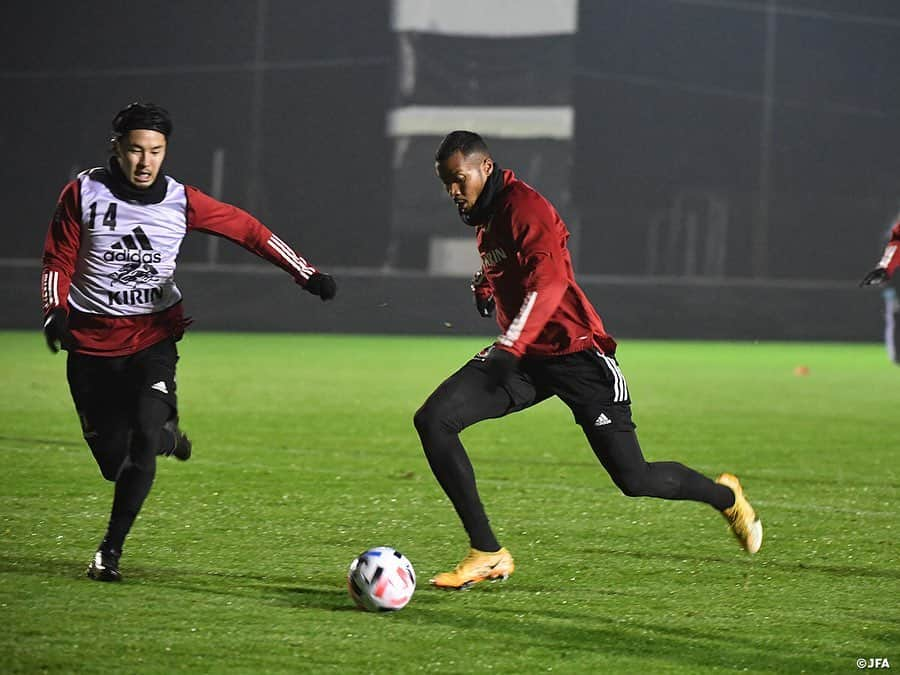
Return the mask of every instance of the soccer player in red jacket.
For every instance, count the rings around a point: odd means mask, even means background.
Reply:
[[[895,272],[900,265],[900,218],[888,232],[888,241],[885,247],[881,258],[874,268],[868,272],[859,285],[881,287],[884,299],[885,335],[886,348],[890,359],[900,366],[900,331],[897,330],[896,317],[900,312],[900,300],[898,300],[898,291],[900,291],[900,275]]]
[[[753,554],[762,546],[762,523],[745,497],[737,477],[726,473],[712,480],[677,462],[646,462],[632,423],[629,389],[615,357],[616,343],[604,328],[603,322],[575,281],[567,245],[568,229],[552,205],[537,191],[495,163],[483,139],[471,131],[454,131],[445,137],[435,155],[437,174],[466,224],[474,228],[483,267],[471,286],[480,315],[495,313],[502,335],[442,383],[416,413],[414,422],[433,473],[454,506],[470,539],[470,552],[453,570],[436,575],[430,582],[439,587],[461,589],[486,579],[505,579],[515,570],[512,555],[496,540],[478,493],[473,468],[457,434],[476,422],[520,411],[555,395],[568,405],[602,465],[625,495],[705,502],[723,513],[743,548]]]
[[[178,357],[175,342],[181,338],[187,323],[174,277],[177,256],[184,236],[194,230],[225,237],[288,272],[303,289],[328,301],[337,294],[333,278],[318,271],[252,215],[160,173],[173,127],[168,112],[155,104],[133,103],[119,112],[112,122],[111,157],[107,166],[85,171],[64,187],[46,237],[41,283],[45,338],[51,351],[68,350],[67,378],[85,438],[104,478],[116,484],[108,528],[86,572],[90,578],[102,581],[120,581],[119,561],[124,541],[151,488],[159,453],[187,461],[193,448],[178,426],[175,374]]]

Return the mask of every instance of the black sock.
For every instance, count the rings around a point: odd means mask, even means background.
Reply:
[[[116,482],[112,511],[107,530],[102,546],[104,550],[112,551],[119,555],[122,550],[124,541],[134,522],[153,484],[155,470],[151,471],[140,467],[127,460],[125,465]]]

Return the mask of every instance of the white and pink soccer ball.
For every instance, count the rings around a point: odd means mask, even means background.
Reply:
[[[416,585],[415,573],[412,564],[404,555],[390,547],[384,546],[370,549],[362,553],[351,563],[348,574],[348,589],[350,596],[361,609],[377,612],[399,610],[406,606],[413,595]]]

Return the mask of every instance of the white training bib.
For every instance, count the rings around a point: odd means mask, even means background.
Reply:
[[[186,196],[184,186],[168,176],[163,177],[167,184],[166,197],[158,204],[143,204],[119,199],[94,174],[103,170],[93,169],[79,174],[81,209],[81,240],[78,261],[69,291],[69,305],[82,312],[111,316],[132,316],[160,312],[177,303],[182,296],[174,281],[176,259],[186,232]]]

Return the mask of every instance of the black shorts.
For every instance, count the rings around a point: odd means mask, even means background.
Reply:
[[[172,418],[177,412],[175,372],[178,355],[174,340],[167,339],[131,355],[115,357],[102,357],[69,352],[67,363],[67,376],[72,397],[80,419],[85,439],[94,447],[93,439],[118,443],[123,434],[129,433],[134,423],[139,401],[144,396],[157,397],[170,405]]]
[[[526,357],[520,360],[517,372],[503,385],[512,400],[512,407],[508,412],[523,410],[554,395],[558,397],[571,409],[576,423],[582,426],[603,427],[611,431],[632,430],[636,428],[631,416],[631,401],[627,384],[615,356],[606,355],[592,348],[571,354],[549,357]],[[466,367],[485,369],[485,359],[493,347],[489,347],[475,356]]]

